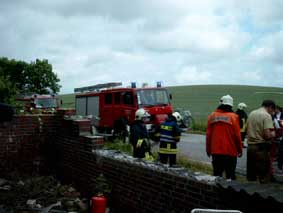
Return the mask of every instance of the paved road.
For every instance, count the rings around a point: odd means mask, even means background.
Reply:
[[[205,147],[205,135],[191,134],[189,134],[183,133],[181,138],[182,138],[179,144],[178,145],[179,151],[179,155],[181,155],[185,156],[189,159],[190,159],[207,163],[211,163],[211,158],[208,158],[206,154]],[[238,172],[245,173],[246,167],[246,149],[244,149],[243,156],[240,158],[238,158],[237,169]]]
[[[201,162],[211,164],[211,158],[208,158],[206,154],[205,145],[205,135],[192,134],[182,133],[181,140],[179,144],[178,145],[178,155],[187,157],[187,158],[192,160]],[[237,160],[237,170],[236,168],[237,173],[244,175],[246,174],[246,162],[247,150],[245,147],[243,150],[243,156]],[[282,171],[278,170],[275,162],[273,166],[275,170],[275,175],[281,178],[283,182],[283,176]],[[156,143],[153,147],[153,151],[158,151],[158,146]]]

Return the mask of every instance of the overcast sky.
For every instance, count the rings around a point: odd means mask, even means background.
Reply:
[[[62,86],[61,93],[71,93],[75,87],[85,86],[113,81],[121,81],[127,85],[133,81],[153,84],[157,81],[163,81],[165,85],[220,84],[236,84],[274,86],[283,87],[283,0],[277,0],[142,0],[0,0],[0,56],[28,61],[33,61],[37,58],[46,59],[53,65],[53,69],[59,76]]]

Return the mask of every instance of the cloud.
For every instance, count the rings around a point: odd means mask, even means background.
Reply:
[[[192,15],[187,17],[186,17],[174,27],[162,32],[149,34],[143,38],[142,42],[146,48],[158,51],[189,51],[195,54],[203,54],[205,59],[209,54],[214,60],[216,56],[219,60],[223,56],[227,57],[240,55],[241,51],[247,44],[250,40],[250,35],[245,32],[241,32],[237,23],[224,21],[223,19],[215,15],[208,16]]]
[[[200,71],[194,66],[190,67],[189,65],[188,67],[184,67],[175,77],[177,83],[182,85],[193,84],[204,84],[207,82],[212,82],[210,81],[212,74],[206,71]]]
[[[283,30],[277,32],[271,33],[259,40],[257,44],[250,53],[250,58],[257,61],[263,60],[267,61],[271,63],[279,64],[283,65],[283,59],[282,61],[283,55]]]
[[[59,1],[15,0],[13,1],[2,1],[0,9],[0,56],[30,61],[39,58],[47,58],[53,66],[54,71],[58,74],[61,80],[63,93],[72,92],[74,87],[83,86],[110,81],[121,81],[127,84],[132,81],[154,83],[161,80],[167,85],[186,84],[225,84],[229,83],[283,86],[281,81],[272,78],[281,77],[283,50],[283,35],[282,31],[283,21],[282,4],[280,0],[267,1],[243,0],[220,1],[210,0],[197,1],[191,0],[135,0],[131,1],[125,0],[94,1],[88,0],[65,0]]]
[[[273,1],[267,0],[263,0],[259,1],[255,0],[249,0],[247,3],[248,6],[250,10],[251,14],[255,19],[255,20],[261,24],[270,24],[271,22],[275,23],[282,22],[283,18],[282,10],[283,6],[283,2],[280,0],[271,0]]]
[[[242,78],[244,79],[248,79],[254,81],[258,81],[262,80],[262,76],[260,75],[262,75],[260,71],[251,71],[247,72],[244,72]]]

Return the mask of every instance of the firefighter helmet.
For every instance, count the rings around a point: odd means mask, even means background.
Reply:
[[[182,121],[183,118],[182,117],[180,113],[178,112],[174,112],[172,115],[176,120],[178,122]]]
[[[142,108],[138,109],[135,113],[135,119],[138,120],[142,120],[150,116],[149,114],[145,109]]]
[[[243,110],[248,107],[247,106],[246,104],[242,102],[243,103],[239,103],[238,105],[238,109]]]
[[[229,95],[224,95],[226,96],[222,96],[220,100],[220,104],[224,105],[228,105],[232,107],[233,107],[233,98]]]

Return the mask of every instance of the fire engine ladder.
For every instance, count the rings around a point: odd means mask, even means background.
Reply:
[[[75,94],[76,92],[81,93],[85,92],[98,91],[102,89],[104,89],[116,87],[120,86],[123,84],[120,82],[109,82],[111,83],[98,84],[91,86],[82,87],[78,88],[75,88],[74,90]]]

